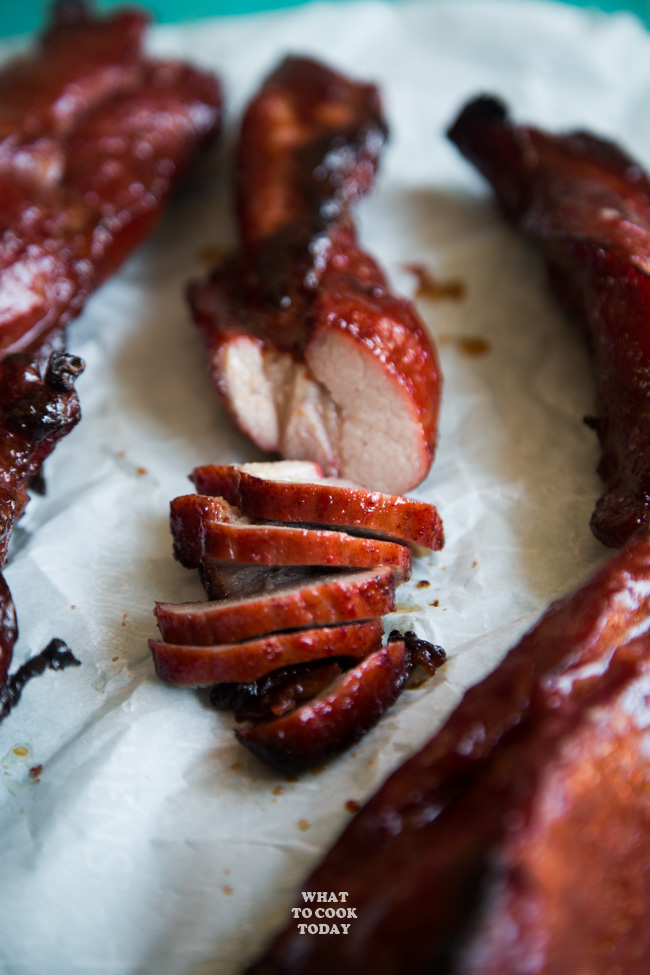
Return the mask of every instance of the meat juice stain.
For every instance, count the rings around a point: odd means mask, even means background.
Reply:
[[[0,687],[0,721],[4,720],[14,707],[18,704],[23,690],[28,681],[43,674],[47,668],[56,671],[63,670],[71,666],[80,666],[80,662],[62,639],[55,638],[50,641],[47,647],[20,667],[16,672],[8,677],[6,683]]]
[[[272,793],[274,796],[278,796],[284,793],[284,789],[282,786],[278,786],[274,788]]]
[[[427,588],[432,584],[427,580],[421,580],[417,582],[416,587],[416,588],[420,589]]]
[[[360,808],[360,802],[354,799],[350,799],[346,801],[345,806],[346,810],[352,813],[356,813]]]
[[[310,829],[311,825],[310,821],[306,819],[302,819],[297,822],[298,829],[302,831],[306,831]]]
[[[206,246],[199,251],[199,259],[204,262],[210,265],[223,263],[229,253],[229,249],[224,246],[215,245],[211,246]]]
[[[227,895],[231,895],[233,893],[233,889],[231,886],[227,885],[223,885],[222,888],[223,893]]]
[[[37,764],[39,765],[34,766],[29,769],[29,776],[34,780],[38,782],[40,781],[40,775],[43,768],[42,764]]]
[[[460,300],[466,296],[466,284],[458,279],[438,280],[429,267],[421,263],[409,263],[402,265],[403,269],[416,278],[417,282],[416,298],[435,300],[447,299]]]
[[[458,336],[454,336],[446,334],[442,334],[437,337],[438,345],[443,346],[451,345],[455,346],[456,350],[467,357],[474,358],[482,356],[491,351],[491,345],[488,340],[480,336],[462,335]]]
[[[485,355],[490,349],[490,345],[488,341],[482,337],[462,336],[456,340],[457,348],[464,354],[469,357],[475,357]]]

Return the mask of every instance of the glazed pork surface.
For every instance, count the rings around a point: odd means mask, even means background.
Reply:
[[[645,529],[573,595],[553,604],[490,676],[469,690],[437,735],[394,773],[362,809],[301,887],[302,891],[345,891],[356,917],[345,937],[324,937],[300,931],[294,919],[275,938],[264,955],[247,970],[253,975],[324,975],[333,971],[366,975],[415,975],[434,972],[456,975],[587,972],[642,974],[650,958],[650,939],[645,919],[650,888],[650,781],[646,756],[648,702],[650,698],[650,536]]]
[[[512,122],[501,102],[485,96],[467,104],[449,131],[450,139],[490,182],[506,215],[541,246],[554,293],[584,329],[593,358],[597,391],[597,416],[594,422],[603,451],[598,470],[606,486],[590,520],[593,532],[605,545],[620,546],[648,517],[650,498],[650,180],[639,164],[612,143],[581,131],[558,136]]]
[[[253,640],[209,646],[193,646],[150,640],[149,644],[158,676],[169,683],[197,686],[225,682],[251,682],[279,668],[329,657],[363,657],[380,646],[383,631],[380,619],[369,621],[274,633]]]
[[[342,527],[389,540],[403,542],[434,550],[444,546],[444,533],[441,518],[432,504],[409,498],[372,491],[341,479],[314,476],[304,480],[275,479],[278,464],[259,464],[252,465],[205,465],[194,469],[191,478],[199,493],[226,497],[247,516],[274,521]]]
[[[395,610],[395,578],[393,570],[386,565],[374,569],[314,575],[270,592],[258,592],[248,597],[176,604],[157,602],[154,611],[163,641],[170,642],[204,644],[231,642],[282,630],[380,617]]]
[[[171,506],[171,520],[175,557],[187,568],[197,567],[203,562],[221,562],[248,563],[260,566],[312,566],[363,567],[390,566],[399,582],[409,579],[412,565],[412,553],[408,546],[393,542],[353,535],[340,531],[290,526],[249,519],[222,499],[200,495],[185,495],[174,499]]]
[[[200,150],[217,131],[221,114],[221,92],[215,77],[180,63],[150,59],[142,52],[147,19],[139,10],[122,10],[103,18],[93,18],[82,1],[64,0],[53,7],[52,23],[33,50],[0,68],[0,424],[3,446],[0,457],[0,567],[5,561],[11,530],[23,511],[44,459],[80,417],[73,381],[84,366],[76,357],[64,357],[66,325],[80,312],[86,299],[124,260],[158,220],[163,203]],[[0,682],[5,678],[17,632],[8,588],[3,584]]]

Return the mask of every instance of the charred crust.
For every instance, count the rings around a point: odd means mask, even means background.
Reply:
[[[397,642],[403,640],[414,667],[420,665],[428,673],[432,675],[447,661],[446,651],[440,646],[418,637],[414,631],[401,632],[396,629],[389,634],[388,643]]]
[[[447,136],[452,142],[457,143],[466,127],[479,123],[484,123],[501,125],[505,123],[508,117],[508,111],[504,102],[494,96],[486,95],[481,95],[468,103],[461,111],[456,120],[447,131]]]
[[[68,354],[53,353],[50,357],[46,370],[45,377],[45,383],[53,389],[65,392],[71,392],[75,381],[84,370],[86,364],[79,356]]]

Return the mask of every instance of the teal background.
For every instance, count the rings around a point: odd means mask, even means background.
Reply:
[[[157,21],[168,23],[208,16],[241,14],[281,7],[297,6],[305,0],[229,0],[141,0],[140,4],[152,10]],[[49,5],[48,0],[0,0],[0,36],[4,36],[32,31],[42,23]],[[625,3],[618,0],[573,0],[575,6],[596,7],[605,11],[628,10],[636,13],[650,28],[650,0],[629,0]],[[95,6],[101,10],[124,4],[125,0],[95,0]]]

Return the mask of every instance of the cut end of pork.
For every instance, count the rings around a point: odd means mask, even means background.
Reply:
[[[338,437],[337,452],[339,473],[343,477],[376,491],[398,495],[410,490],[425,478],[431,465],[434,450],[427,413],[434,411],[437,415],[438,389],[430,386],[415,400],[412,386],[401,370],[388,368],[384,349],[378,355],[372,345],[359,340],[355,332],[343,325],[317,331],[306,349],[306,358],[316,382],[329,393],[338,419]],[[419,399],[425,400],[424,411],[420,409]]]

